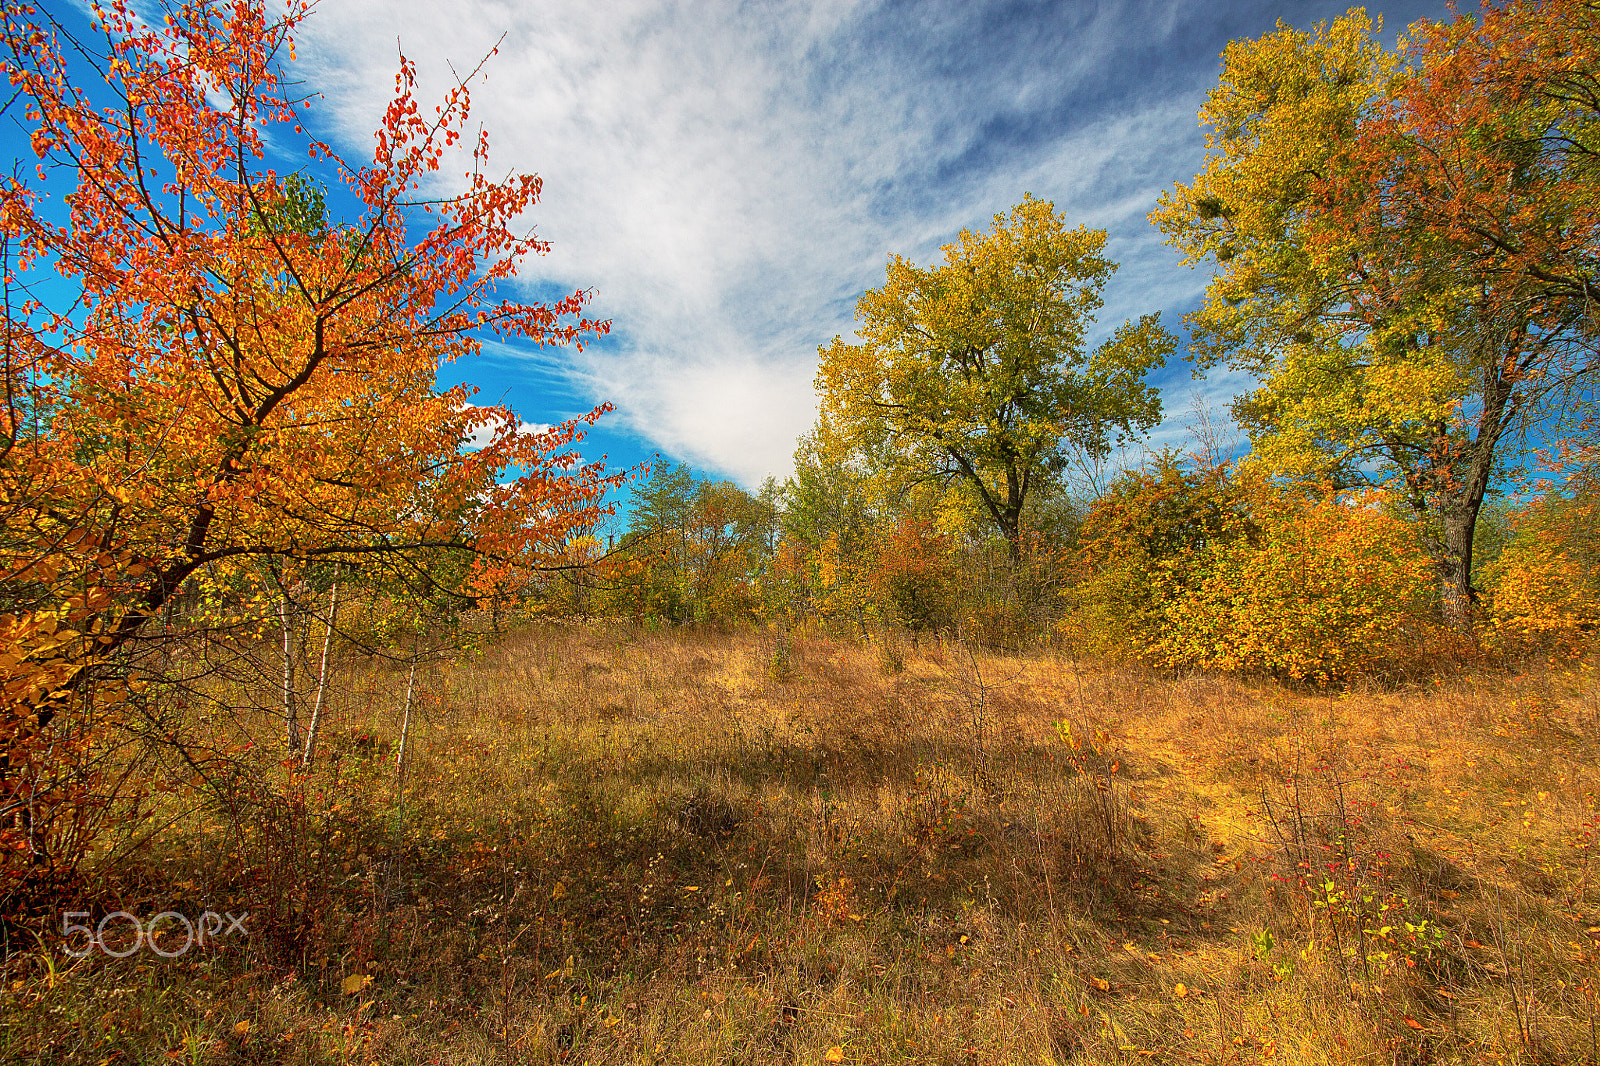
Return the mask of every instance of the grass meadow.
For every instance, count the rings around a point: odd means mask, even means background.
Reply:
[[[1078,662],[1060,652],[1010,656],[886,634],[859,644],[800,634],[651,631],[618,624],[549,624],[512,632],[472,663],[420,671],[405,772],[396,769],[405,669],[344,662],[330,704],[324,758],[303,778],[278,765],[269,723],[219,719],[235,742],[239,779],[166,793],[122,858],[108,841],[78,911],[249,913],[242,933],[164,958],[169,928],[123,957],[63,954],[55,915],[7,961],[0,996],[0,1061],[23,1063],[1146,1063],[1596,1063],[1600,896],[1590,867],[1600,778],[1600,693],[1591,670],[1546,665],[1335,694],[1211,676],[1180,677]]]

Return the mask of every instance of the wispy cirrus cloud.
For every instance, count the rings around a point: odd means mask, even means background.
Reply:
[[[425,84],[438,89],[501,42],[474,97],[474,119],[490,129],[496,165],[542,175],[545,195],[531,222],[554,247],[527,275],[559,288],[594,288],[594,310],[615,320],[614,334],[579,356],[532,360],[528,367],[586,401],[614,400],[625,423],[652,446],[748,483],[787,471],[796,436],[812,423],[816,345],[851,330],[854,298],[881,280],[888,252],[927,262],[963,227],[982,227],[1028,192],[1052,200],[1069,219],[1109,229],[1111,255],[1123,263],[1100,320],[1104,333],[1129,316],[1163,308],[1172,320],[1193,306],[1206,278],[1178,263],[1144,219],[1162,188],[1193,176],[1204,148],[1194,119],[1228,38],[1266,32],[1279,12],[1298,24],[1343,12],[1338,3],[1075,2],[919,2],[709,3],[600,0],[583,5],[497,1],[344,0],[319,7],[303,35],[308,78],[327,98],[314,112],[353,156],[364,149],[393,84],[398,48],[418,62]],[[1189,382],[1179,366],[1167,372],[1175,421],[1161,436],[1180,438]],[[1443,12],[1443,4],[1407,0],[1389,25]],[[566,412],[526,409],[523,414],[557,421]]]

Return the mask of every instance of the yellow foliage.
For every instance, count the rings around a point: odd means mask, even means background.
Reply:
[[[1293,679],[1326,683],[1381,668],[1430,621],[1433,569],[1412,527],[1386,512],[1374,493],[1352,500],[1303,501],[1279,497],[1260,500],[1254,510],[1260,533],[1254,538],[1238,538],[1212,547],[1196,581],[1164,606],[1164,629],[1151,654],[1166,664],[1268,673]]]
[[[857,344],[838,338],[821,348],[816,386],[821,401],[816,442],[822,460],[835,466],[860,465],[883,490],[900,494],[919,482],[959,483],[976,498],[998,532],[1020,550],[1021,518],[1030,494],[1044,484],[1069,451],[1104,456],[1114,439],[1136,436],[1160,421],[1160,397],[1143,379],[1175,349],[1175,340],[1152,314],[1124,323],[1109,340],[1091,349],[1086,342],[1115,264],[1104,257],[1106,231],[1067,227],[1052,203],[1028,196],[1007,215],[997,215],[989,232],[964,231],[944,249],[945,263],[925,269],[891,255],[883,288],[866,291],[857,302]]]
[[[1432,623],[1435,571],[1414,526],[1393,514],[1380,493],[1313,498],[1222,470],[1195,471],[1168,456],[1143,471],[1127,474],[1095,505],[1084,526],[1086,579],[1072,590],[1073,611],[1064,627],[1084,649],[1101,653],[1106,643],[1161,665],[1271,674],[1293,680],[1327,683],[1393,665]]]
[[[1490,611],[1493,638],[1502,644],[1531,642],[1573,649],[1583,642],[1583,635],[1600,623],[1600,603],[1588,573],[1570,551],[1539,539],[1519,539],[1507,547],[1490,571],[1495,586]]]

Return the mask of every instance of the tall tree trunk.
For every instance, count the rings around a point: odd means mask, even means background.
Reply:
[[[1007,523],[1002,525],[1001,531],[1007,543],[1009,563],[1014,567],[1021,561],[1022,555],[1020,520],[1018,515],[1007,514]]]
[[[1446,625],[1463,632],[1470,632],[1473,624],[1472,613],[1476,598],[1472,583],[1475,527],[1488,488],[1497,443],[1504,429],[1510,390],[1497,380],[1496,387],[1485,391],[1485,407],[1475,439],[1465,453],[1460,478],[1441,496],[1440,535],[1442,546],[1440,573],[1441,608]]]
[[[321,653],[318,682],[314,704],[307,730],[306,739],[301,761],[302,768],[308,768],[313,761],[321,720],[321,716],[326,694],[328,661],[336,614],[338,582],[336,578],[331,587],[328,614],[325,626],[325,637]]]
[[[1003,502],[990,489],[972,462],[957,449],[946,447],[946,453],[960,470],[963,477],[972,484],[1008,545],[1010,561],[1014,564],[1021,560],[1021,518],[1032,477],[1032,471],[1019,471],[1015,465],[1008,466],[1006,474],[1006,496]]]
[[[1528,336],[1527,322],[1513,322],[1500,337],[1485,338],[1496,349],[1496,358],[1486,361],[1479,394],[1482,405],[1471,440],[1457,452],[1459,463],[1445,476],[1440,494],[1440,548],[1439,559],[1441,607],[1445,622],[1454,629],[1469,633],[1473,624],[1472,613],[1476,598],[1472,583],[1475,527],[1490,480],[1500,439],[1517,418],[1522,402],[1516,391],[1519,371],[1515,369],[1514,355],[1522,350]],[[1439,454],[1450,454],[1452,450],[1446,429],[1439,427]]]
[[[1441,604],[1444,621],[1452,628],[1463,631],[1471,629],[1474,596],[1472,581],[1474,531],[1480,500],[1467,508],[1443,515],[1441,519],[1443,550],[1439,565]]]
[[[1029,479],[1027,474],[1020,474],[1013,464],[1007,468],[1007,498],[1002,525],[1002,531],[1008,543],[1009,560],[1013,567],[1021,560],[1021,516],[1026,497]]]
[[[1436,567],[1441,614],[1447,626],[1469,635],[1473,625],[1472,612],[1476,597],[1472,586],[1474,533],[1493,470],[1497,444],[1514,413],[1511,387],[1497,370],[1490,371],[1482,393],[1483,407],[1473,439],[1461,445],[1452,440],[1446,424],[1440,422],[1430,455],[1446,457],[1431,468],[1413,468],[1405,474],[1406,498],[1422,528],[1424,541]],[[1396,465],[1406,471],[1407,462],[1395,451]]]

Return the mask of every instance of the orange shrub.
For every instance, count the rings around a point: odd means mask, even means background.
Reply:
[[[1583,642],[1584,634],[1600,623],[1600,604],[1587,569],[1564,547],[1530,537],[1517,539],[1507,546],[1489,571],[1493,589],[1490,611],[1491,638],[1502,645],[1532,643],[1574,650]]]
[[[1214,547],[1253,535],[1242,493],[1225,469],[1193,470],[1173,455],[1165,453],[1143,470],[1125,472],[1094,504],[1085,519],[1075,566],[1064,594],[1069,609],[1056,628],[1078,650],[1095,656],[1142,655],[1167,628],[1166,607],[1189,588]]]
[[[927,630],[947,627],[954,621],[959,573],[951,553],[950,537],[937,531],[928,519],[902,517],[895,527],[876,544],[868,584],[872,598],[885,617],[914,630]]]

